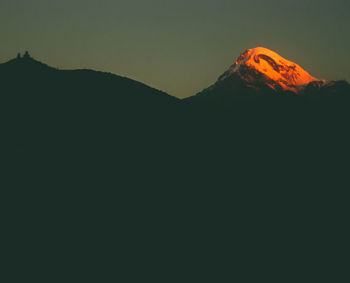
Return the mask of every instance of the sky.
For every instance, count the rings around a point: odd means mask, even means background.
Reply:
[[[331,80],[345,79],[350,81],[350,0],[288,0],[248,0],[242,1],[224,0],[60,0],[0,0],[0,63],[15,57],[18,52],[29,51],[34,58],[47,64],[62,69],[86,68],[114,73],[134,79],[181,98],[193,95],[212,84],[246,49],[262,46],[274,50],[282,56],[299,64],[314,76]]]

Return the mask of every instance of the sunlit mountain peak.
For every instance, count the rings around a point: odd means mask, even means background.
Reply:
[[[237,60],[223,75],[219,77],[219,81],[222,81],[234,74],[238,74],[241,78],[249,83],[254,82],[255,77],[251,75],[251,72],[247,72],[247,70],[255,72],[266,77],[266,84],[273,89],[277,90],[281,88],[286,91],[291,91],[297,94],[301,87],[307,85],[312,82],[317,82],[324,83],[326,80],[320,80],[310,75],[310,74],[297,64],[284,58],[275,52],[263,47],[257,47],[255,48],[246,50],[243,54],[241,54]]]

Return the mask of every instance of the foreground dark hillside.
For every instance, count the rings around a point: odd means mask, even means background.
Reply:
[[[134,81],[114,75],[87,70],[61,71],[42,64],[27,56],[0,65],[1,91],[1,104],[3,108],[3,135],[7,150],[13,155],[10,161],[16,170],[30,175],[34,182],[40,182],[47,177],[48,186],[54,186],[64,180],[65,186],[79,187],[85,185],[95,186],[89,180],[95,176],[96,185],[102,186],[102,182],[114,186],[115,182],[144,187],[147,181],[159,183],[163,187],[188,185],[186,178],[193,179],[192,188],[210,185],[217,187],[225,178],[215,178],[223,173],[231,182],[239,182],[243,178],[245,184],[253,185],[257,175],[268,176],[291,183],[304,174],[310,176],[320,170],[331,170],[334,164],[340,165],[336,158],[346,158],[348,151],[349,98],[348,84],[340,82],[327,86],[309,96],[282,95],[252,96],[228,96],[224,91],[214,97],[219,98],[216,102],[209,98],[214,96],[200,96],[181,101],[164,93]],[[37,166],[48,173],[31,174]],[[72,183],[64,178],[72,178]]]
[[[0,65],[1,91],[1,103],[3,107],[5,140],[12,150],[16,152],[21,159],[28,155],[29,161],[34,163],[42,158],[47,158],[46,162],[64,168],[70,165],[75,156],[81,154],[76,160],[81,164],[77,165],[78,169],[85,164],[80,158],[90,158],[100,154],[99,150],[127,152],[121,145],[131,148],[133,143],[138,143],[152,136],[148,129],[155,121],[161,128],[164,118],[176,115],[174,109],[181,101],[167,94],[130,79],[107,73],[85,70],[64,71],[52,68],[27,56],[15,59]],[[141,140],[134,140],[142,132]],[[58,161],[65,156],[65,161]],[[135,134],[135,138],[128,138]]]
[[[10,217],[19,230],[13,238],[18,239],[17,247],[45,257],[45,251],[31,250],[35,243],[42,241],[54,249],[54,254],[65,262],[75,261],[66,256],[74,251],[79,258],[93,254],[98,258],[103,257],[101,250],[111,250],[118,246],[118,254],[124,254],[117,266],[134,266],[135,254],[146,277],[156,274],[159,282],[195,282],[194,277],[184,277],[178,273],[184,270],[194,274],[203,273],[214,282],[223,281],[219,272],[203,269],[205,262],[222,266],[220,251],[229,251],[230,244],[235,244],[236,261],[228,264],[247,268],[251,262],[251,254],[255,254],[255,261],[262,263],[273,259],[273,269],[261,268],[261,272],[287,272],[287,265],[275,259],[287,254],[291,261],[304,262],[305,245],[311,255],[320,252],[319,246],[323,245],[322,252],[333,259],[332,250],[325,247],[324,240],[336,233],[339,244],[345,235],[342,230],[348,214],[349,138],[349,92],[336,90],[337,96],[327,95],[319,99],[308,99],[297,97],[258,97],[246,99],[230,99],[229,103],[210,103],[206,101],[186,100],[182,101],[134,81],[109,74],[87,70],[67,71],[56,70],[29,58],[22,58],[0,65],[0,95],[2,114],[1,128],[6,169],[6,178],[10,180],[3,190],[4,198],[11,207]],[[307,262],[308,268],[316,268],[317,264]],[[132,277],[137,274],[131,269],[128,273]],[[323,238],[317,231],[323,227]],[[170,258],[169,265],[162,258]]]

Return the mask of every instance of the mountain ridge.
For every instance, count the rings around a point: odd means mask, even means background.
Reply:
[[[330,87],[333,94],[335,86],[340,85],[343,87],[339,92],[346,92],[350,89],[347,81],[330,81],[315,78],[297,64],[282,57],[273,51],[263,47],[257,47],[252,49],[248,49],[240,55],[236,61],[220,76],[214,84],[193,96],[181,99],[174,96],[170,95],[165,92],[130,78],[107,72],[88,69],[61,69],[50,66],[31,57],[28,52],[22,57],[19,53],[17,57],[0,64],[0,72],[4,79],[9,76],[23,76],[22,79],[28,78],[38,80],[40,75],[57,74],[75,75],[77,74],[89,76],[95,75],[115,80],[124,84],[128,82],[133,85],[152,91],[163,97],[168,97],[174,101],[184,101],[184,102],[196,100],[201,97],[205,100],[214,95],[211,93],[217,93],[213,96],[232,96],[242,99],[248,99],[259,96],[266,97],[279,95],[286,96],[284,95],[312,96],[317,97],[317,93],[321,90],[323,97]],[[30,76],[37,72],[36,76]],[[221,99],[215,98],[216,101]]]
[[[261,97],[293,97],[293,96],[313,98],[350,93],[350,85],[345,81],[328,81],[324,79],[318,79],[314,77],[297,64],[282,57],[274,51],[261,47],[249,49],[242,53],[230,68],[219,76],[216,82],[207,88],[193,96],[186,99],[188,101],[199,101],[218,104],[224,104],[229,101],[236,100],[243,100]]]
[[[129,83],[129,87],[142,89],[147,92],[153,92],[163,98],[168,98],[174,101],[178,101],[179,99],[170,95],[165,92],[133,79],[108,72],[99,71],[90,69],[61,69],[50,66],[35,59],[30,56],[28,52],[26,55],[21,58],[19,54],[17,58],[11,59],[3,63],[0,63],[0,72],[4,81],[11,80],[15,75],[19,79],[21,76],[21,80],[28,81],[33,80],[37,82],[41,81],[40,75],[48,76],[51,78],[54,76],[60,76],[60,79],[69,77],[70,76],[77,76],[77,77],[94,75],[97,77],[103,78],[107,80],[115,80],[115,82],[125,86]],[[73,83],[70,79],[69,83]]]

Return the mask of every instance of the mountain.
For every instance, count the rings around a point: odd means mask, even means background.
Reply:
[[[226,282],[219,277],[222,270],[240,269],[243,262],[245,275],[252,271],[251,264],[267,262],[274,270],[266,269],[269,277],[284,277],[285,261],[277,265],[268,258],[281,258],[281,254],[287,254],[295,265],[305,253],[318,255],[327,253],[324,243],[328,241],[332,244],[329,250],[344,250],[348,218],[350,139],[348,132],[350,117],[347,103],[330,104],[327,96],[326,104],[308,103],[296,104],[291,100],[271,104],[264,92],[273,97],[300,98],[293,90],[298,90],[299,86],[286,91],[280,91],[284,84],[275,84],[277,90],[266,84],[267,76],[257,76],[248,83],[241,73],[232,73],[204,94],[193,100],[198,107],[193,107],[189,100],[180,101],[164,93],[129,79],[110,74],[88,70],[61,71],[36,61],[28,54],[0,65],[1,149],[2,175],[1,192],[4,232],[14,241],[5,241],[12,251],[9,260],[18,272],[18,261],[30,267],[24,275],[43,278],[42,270],[47,270],[50,276],[58,274],[51,266],[86,273],[86,264],[91,258],[106,259],[115,270],[127,269],[129,280],[136,272],[160,282],[191,282],[196,282],[197,274],[207,274],[202,265],[210,258],[225,258],[217,251],[223,251],[230,260],[220,266],[220,271],[210,276],[213,282]],[[243,89],[242,97],[251,94],[254,98],[247,103],[231,99],[236,105],[233,111],[222,111],[229,97],[237,97]],[[322,81],[312,79],[304,91],[319,96],[325,88]],[[347,83],[338,82],[328,84],[326,94],[336,94],[340,88],[347,88]],[[220,107],[202,107],[202,97],[208,97],[211,106],[217,97],[222,98]],[[48,254],[53,254],[58,264],[49,259],[43,265],[37,258],[48,259]],[[306,256],[308,262],[301,262],[302,268],[309,268],[310,257]],[[103,272],[98,274],[97,281],[102,281]],[[275,269],[282,270],[282,276],[276,274]],[[339,256],[330,252],[329,259]],[[142,265],[143,269],[135,269],[136,264]],[[194,275],[188,276],[188,271],[195,271]],[[172,261],[167,260],[165,255],[170,255]],[[31,268],[31,261],[37,268]]]
[[[311,81],[308,85],[291,88],[320,96],[326,95],[325,103],[300,103],[301,93],[281,89],[284,84],[276,84],[276,89],[266,84],[267,77],[252,71],[258,80],[245,81],[243,75],[244,59],[239,69],[226,77],[205,94],[199,95],[194,99],[181,101],[138,82],[111,74],[87,70],[62,71],[39,62],[27,55],[0,65],[1,142],[3,151],[2,162],[11,173],[2,172],[4,177],[9,176],[10,180],[3,191],[13,193],[21,216],[25,216],[35,208],[38,212],[28,220],[29,225],[40,216],[46,218],[40,226],[46,230],[48,223],[53,223],[65,212],[65,223],[71,221],[71,227],[78,227],[84,214],[87,227],[93,221],[107,227],[115,224],[117,230],[133,231],[131,227],[139,227],[133,234],[143,236],[150,228],[158,231],[156,241],[165,231],[177,239],[168,242],[176,242],[190,231],[202,227],[200,235],[192,238],[190,243],[197,243],[203,233],[208,234],[208,220],[215,228],[213,232],[226,228],[232,219],[232,208],[237,214],[237,220],[249,224],[260,215],[258,229],[275,215],[277,228],[296,213],[300,213],[300,220],[305,218],[299,204],[301,199],[308,212],[311,204],[320,204],[312,211],[342,207],[329,199],[330,194],[346,201],[349,186],[343,180],[348,178],[349,143],[348,127],[350,119],[347,100],[336,103],[328,99],[349,86],[344,82],[325,83],[305,75]],[[202,107],[205,96],[209,106],[220,101],[219,107]],[[240,96],[251,95],[252,100],[244,101],[234,100]],[[326,211],[320,219],[339,219],[338,214],[328,218]],[[290,99],[271,103],[271,98],[286,97]],[[232,101],[235,106],[226,111],[227,101]],[[203,250],[205,243],[199,243],[198,252]],[[348,215],[340,210],[334,210],[341,215]],[[12,207],[8,212],[15,213],[16,209]],[[337,189],[340,184],[347,190]]]
[[[114,165],[117,160],[125,168],[150,161],[158,164],[157,171],[173,167],[185,169],[186,174],[194,168],[202,167],[200,160],[216,159],[218,149],[229,152],[233,148],[249,149],[249,154],[253,154],[252,148],[259,148],[251,141],[260,140],[259,146],[285,146],[308,136],[311,140],[333,130],[347,127],[349,119],[348,109],[350,88],[346,81],[328,82],[313,77],[297,65],[266,49],[258,48],[244,53],[237,61],[214,85],[195,96],[182,100],[133,80],[112,74],[90,70],[61,70],[51,67],[32,58],[27,54],[0,65],[0,104],[2,108],[2,136],[9,149],[14,150],[17,156],[36,155],[27,160],[35,160],[48,158],[62,160],[56,164],[65,164],[74,157],[83,165],[82,159],[99,160],[93,164],[101,164],[100,157],[109,156]],[[264,143],[261,139],[279,140],[283,135],[288,138],[277,144],[268,142]],[[318,134],[310,135],[310,128],[321,129]],[[336,136],[330,133],[323,141]]]
[[[249,49],[239,56],[233,65],[219,77],[216,83],[199,93],[195,96],[188,99],[190,101],[205,101],[217,103],[226,103],[231,100],[242,99],[250,99],[256,97],[297,96],[307,96],[324,97],[324,96],[350,93],[350,85],[344,81],[334,82],[328,82],[323,79],[318,79],[314,77],[297,64],[282,57],[275,52],[263,47],[256,47],[258,48]]]
[[[70,164],[74,164],[73,160],[79,161],[79,168],[83,168],[84,160],[115,155],[114,161],[124,159],[132,160],[131,156],[141,156],[140,152],[147,153],[146,147],[162,147],[161,141],[165,141],[167,132],[174,120],[180,100],[163,92],[131,79],[112,74],[90,70],[61,70],[51,67],[32,58],[27,53],[24,57],[20,56],[0,65],[0,101],[2,117],[1,133],[8,152],[22,160],[19,164],[26,164],[23,160],[39,162],[43,164],[48,163],[66,167]],[[27,164],[26,170],[32,166]],[[14,156],[11,161],[16,162]],[[166,141],[163,146],[168,146]]]
[[[32,96],[33,100],[36,96],[45,95],[46,99],[57,95],[74,97],[81,96],[81,99],[87,99],[92,95],[91,99],[111,99],[111,102],[141,104],[144,108],[154,103],[159,104],[175,103],[178,99],[163,92],[131,79],[108,73],[89,70],[61,70],[51,67],[36,60],[27,53],[22,57],[19,55],[18,57],[0,65],[0,72],[2,87],[2,92],[14,95]]]
[[[275,91],[291,91],[298,94],[301,91],[302,87],[312,82],[316,82],[322,84],[326,82],[315,78],[295,63],[285,59],[278,54],[268,49],[261,47],[256,48],[247,50],[242,54],[240,56],[233,66],[221,76],[220,76],[219,81],[223,81],[228,78],[236,74],[249,85],[250,83],[253,88],[256,81],[262,82]]]

